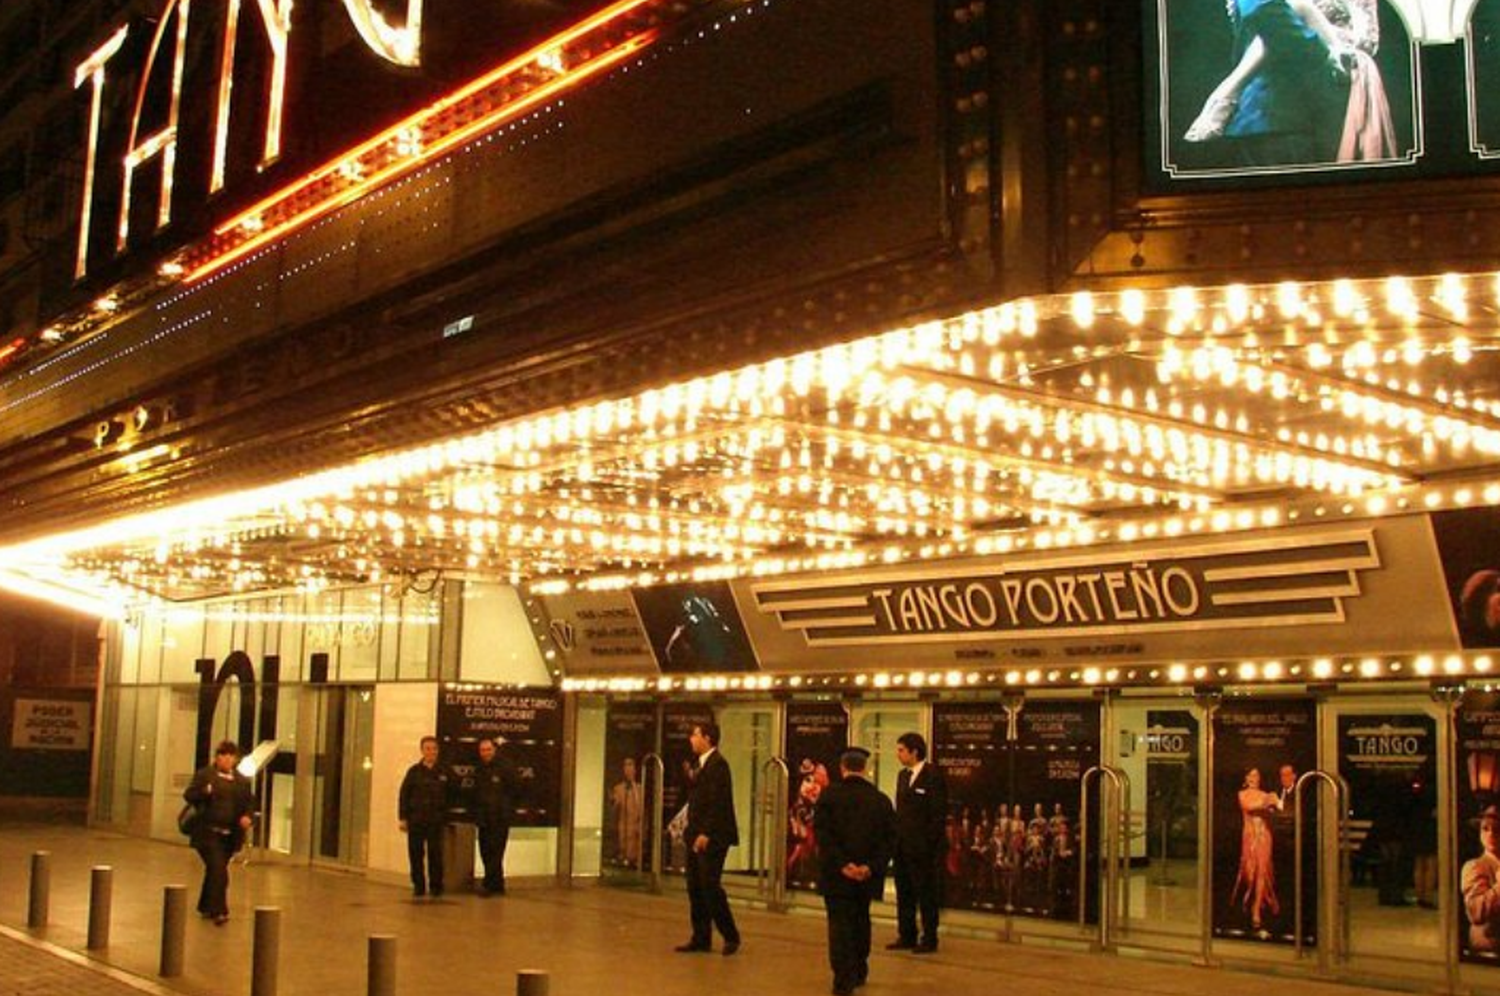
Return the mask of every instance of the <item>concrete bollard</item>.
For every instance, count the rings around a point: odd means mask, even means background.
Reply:
[[[102,950],[109,946],[112,899],[112,868],[108,866],[94,866],[91,871],[90,898],[88,921],[87,950]]]
[[[251,996],[276,996],[278,989],[278,978],[281,911],[278,907],[256,907],[254,913],[254,933],[252,963]]]
[[[368,996],[395,996],[396,988],[396,960],[397,944],[395,935],[370,935],[368,945]]]
[[[517,972],[517,979],[516,996],[549,996],[549,975],[545,970],[525,969]]]
[[[159,974],[164,977],[176,977],[182,975],[185,959],[186,908],[187,891],[185,886],[178,884],[164,886],[160,959]]]
[[[46,926],[49,916],[50,894],[50,851],[37,851],[32,854],[27,926],[34,929]]]

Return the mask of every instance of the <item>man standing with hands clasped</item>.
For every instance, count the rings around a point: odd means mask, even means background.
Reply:
[[[409,768],[400,787],[398,804],[399,828],[407,834],[409,864],[414,897],[421,898],[429,892],[435,898],[442,897],[444,888],[443,839],[449,800],[449,775],[447,769],[439,765],[439,742],[435,736],[423,736],[420,742],[421,759]],[[427,871],[424,875],[424,856]]]
[[[946,844],[947,786],[941,771],[927,762],[927,743],[920,733],[908,732],[897,738],[896,756],[902,767],[898,780],[896,796],[897,839],[894,870],[898,912],[898,938],[886,946],[890,950],[910,950],[917,954],[937,951],[938,913],[941,900],[943,866]],[[920,912],[921,935],[917,933]]]
[[[504,863],[511,823],[519,795],[518,774],[511,761],[500,753],[498,739],[484,738],[477,743],[478,762],[474,770],[474,815],[484,876],[478,890],[480,896],[501,895],[505,894]]]
[[[717,750],[720,732],[716,723],[694,725],[689,738],[690,746],[698,760],[697,774],[690,790],[684,839],[687,845],[686,874],[691,913],[692,933],[690,940],[675,949],[680,953],[711,951],[712,930],[716,925],[724,939],[723,956],[731,956],[740,949],[740,937],[722,885],[722,874],[728,849],[738,844],[737,822],[733,804],[732,779],[729,764]]]
[[[828,924],[829,959],[833,972],[833,995],[847,996],[867,981],[871,937],[870,903],[883,894],[884,877],[895,844],[895,815],[890,800],[864,777],[870,752],[860,747],[849,747],[840,757],[840,781],[822,791],[815,809],[820,865],[819,886],[824,898]]]

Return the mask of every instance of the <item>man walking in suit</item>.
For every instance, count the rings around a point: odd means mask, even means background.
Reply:
[[[897,786],[896,803],[897,841],[895,859],[895,877],[898,911],[898,938],[886,947],[891,950],[910,950],[917,954],[937,951],[938,913],[941,900],[943,865],[946,844],[947,786],[941,771],[927,762],[927,743],[920,733],[908,732],[897,738],[896,756],[902,767]],[[918,934],[918,913],[922,931]]]
[[[689,941],[675,948],[679,952],[706,952],[711,950],[712,930],[715,925],[724,938],[722,954],[729,957],[740,949],[740,937],[722,883],[722,874],[728,849],[738,844],[737,822],[734,809],[731,771],[728,763],[717,749],[721,732],[715,723],[695,725],[688,740],[698,760],[698,770],[690,791],[684,840],[687,846],[686,873],[691,915],[692,935]]]
[[[819,884],[827,912],[829,955],[835,996],[847,996],[867,981],[871,936],[870,903],[883,894],[884,876],[895,845],[896,819],[890,800],[864,777],[870,752],[853,746],[840,755],[840,782],[825,789],[820,795],[815,812],[819,852]]]

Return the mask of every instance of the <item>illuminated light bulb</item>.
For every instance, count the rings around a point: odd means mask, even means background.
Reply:
[[[1450,675],[1461,674],[1464,670],[1464,662],[1462,658],[1455,655],[1450,655],[1444,658],[1443,665],[1444,672]]]
[[[1095,319],[1095,302],[1092,293],[1087,291],[1079,291],[1072,295],[1070,301],[1070,313],[1075,324],[1081,329],[1088,329],[1093,326]]]
[[[1259,670],[1256,664],[1252,662],[1242,662],[1238,667],[1237,672],[1239,679],[1243,681],[1255,681],[1259,676]]]
[[[1361,661],[1359,665],[1359,672],[1362,678],[1375,678],[1380,674],[1381,668],[1380,661],[1376,659],[1366,658]]]
[[[1435,671],[1435,661],[1431,656],[1423,655],[1415,659],[1414,664],[1414,668],[1417,674],[1424,677],[1429,676]]]
[[[1182,684],[1187,678],[1188,674],[1188,670],[1185,665],[1179,664],[1173,664],[1168,669],[1168,677],[1169,681],[1175,684]]]
[[[1090,667],[1083,670],[1082,679],[1085,684],[1093,685],[1098,684],[1101,679],[1101,671],[1096,667]]]
[[[1332,675],[1334,668],[1333,662],[1325,658],[1321,658],[1314,661],[1312,665],[1312,672],[1315,678],[1322,680],[1326,680]]]
[[[1472,666],[1475,671],[1481,673],[1488,673],[1492,667],[1492,660],[1490,656],[1486,655],[1482,655],[1473,659]]]

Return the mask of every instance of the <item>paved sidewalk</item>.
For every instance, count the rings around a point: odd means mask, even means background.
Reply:
[[[350,873],[267,862],[233,868],[230,924],[218,928],[193,916],[188,924],[185,974],[169,981],[157,978],[163,886],[176,882],[196,891],[200,864],[188,847],[78,828],[31,826],[0,829],[0,996],[133,996],[140,993],[236,996],[249,994],[253,909],[277,905],[283,912],[278,996],[343,996],[366,993],[367,944],[371,933],[397,936],[397,993],[458,995],[514,993],[517,971],[538,968],[551,973],[551,996],[749,996],[773,991],[782,996],[829,992],[824,919],[814,911],[786,914],[737,907],[745,944],[737,957],[674,954],[671,947],[687,938],[686,899],[583,883],[571,888],[521,882],[503,899],[456,895],[437,901],[413,902],[406,887]],[[1080,996],[1183,996],[1211,991],[1216,996],[1264,996],[1270,986],[1278,996],[1358,996],[1375,990],[1306,979],[1279,969],[1235,971],[1123,956],[1094,955],[1035,944],[1007,944],[990,937],[946,937],[938,955],[890,954],[879,948],[892,929],[884,922],[876,926],[877,948],[864,996]],[[85,957],[89,868],[103,863],[114,868],[114,906],[109,949]],[[25,930],[30,854],[41,849],[52,851],[52,900],[48,927]]]

